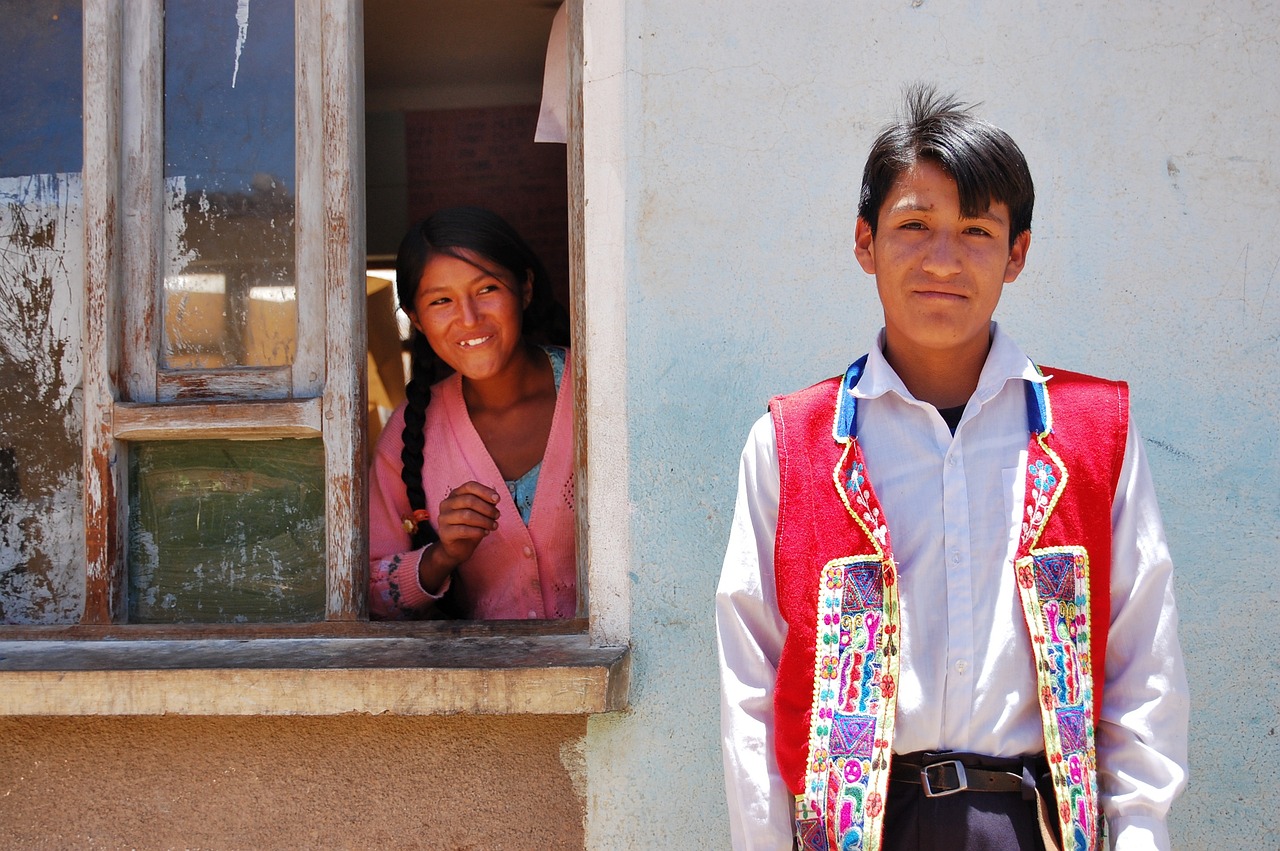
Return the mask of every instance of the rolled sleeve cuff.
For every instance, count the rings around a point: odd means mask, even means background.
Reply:
[[[431,594],[422,588],[419,578],[420,561],[428,548],[424,547],[395,557],[379,566],[375,566],[371,589],[370,607],[373,614],[380,619],[401,619],[424,610],[441,599],[451,586],[451,576],[447,577],[436,594]]]

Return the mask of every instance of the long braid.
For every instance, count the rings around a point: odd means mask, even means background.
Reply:
[[[404,427],[402,433],[403,448],[401,454],[402,467],[401,478],[406,487],[411,511],[428,510],[422,479],[424,454],[426,408],[430,401],[431,389],[438,366],[438,359],[423,335],[415,331],[412,336],[411,349],[412,358],[411,379],[406,388],[407,403],[404,413]],[[418,522],[416,529],[411,535],[411,548],[417,549],[440,540],[431,521]]]

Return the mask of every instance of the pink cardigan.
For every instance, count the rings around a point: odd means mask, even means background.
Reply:
[[[401,520],[410,510],[405,487],[400,477],[404,405],[397,409],[382,432],[372,464],[369,505],[371,614],[380,620],[430,616],[433,605],[451,587],[466,617],[476,619],[566,618],[575,616],[577,604],[574,518],[572,380],[567,369],[558,392],[550,435],[540,470],[528,527],[524,524],[495,464],[469,418],[462,393],[460,376],[455,374],[434,385],[426,411],[423,483],[428,509],[434,514],[450,489],[472,479],[498,491],[500,516],[497,529],[482,541],[470,559],[457,568],[436,596],[428,593],[419,584],[417,572],[423,549],[412,550]]]

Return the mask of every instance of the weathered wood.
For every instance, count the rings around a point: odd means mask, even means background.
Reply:
[[[123,274],[121,291],[123,332],[121,338],[122,396],[133,403],[197,400],[286,398],[294,393],[293,367],[178,370],[160,369],[160,352],[164,345],[165,207],[164,136],[164,57],[165,35],[163,0],[139,0],[122,4],[125,14],[123,33],[117,35],[117,50],[122,36],[123,86],[118,95],[124,114],[118,138],[124,152],[116,172],[123,184]],[[297,281],[299,322],[297,352],[304,362],[303,374],[310,380],[310,395],[317,395],[323,378],[322,321],[315,316],[318,285],[312,277],[309,297],[305,281]],[[296,274],[316,274],[318,250],[313,247],[310,267],[297,267]],[[315,20],[313,4],[299,2],[299,19]],[[299,97],[313,114],[312,97],[299,90]]]
[[[375,622],[365,621],[258,624],[220,624],[0,625],[0,641],[47,641],[140,640],[168,639],[173,640],[200,640],[218,638],[244,640],[270,638],[405,638],[558,636],[584,634],[589,626],[585,619],[555,619],[551,620],[507,620],[477,621],[443,620]]]
[[[587,415],[587,395],[588,379],[586,357],[587,345],[577,345],[586,339],[585,282],[585,254],[582,107],[582,0],[571,0],[567,6],[568,32],[567,82],[568,86],[568,139],[567,150],[570,306],[571,332],[574,344],[571,364],[574,392],[574,420],[575,542],[577,562],[578,617],[586,617],[589,610],[590,590],[588,516]]]
[[[163,206],[163,0],[139,0],[124,5],[123,54],[124,84],[117,96],[123,112],[119,138],[124,153],[116,172],[98,175],[86,171],[86,179],[120,179],[124,206],[121,299],[123,306],[121,345],[121,395],[133,402],[156,401],[157,355],[162,331],[160,289],[162,284]],[[86,98],[85,104],[97,104]]]
[[[155,401],[165,402],[226,399],[286,399],[291,393],[292,367],[245,367],[199,370],[165,370],[154,376]]]
[[[116,0],[85,0],[83,11],[84,102],[96,105],[84,114],[84,268],[83,397],[84,515],[86,574],[84,608],[81,619],[83,623],[104,624],[118,620],[123,596],[123,561],[120,550],[118,494],[122,491],[121,465],[116,464],[116,445],[110,431],[110,414],[115,395],[117,305],[115,295],[120,278],[119,161],[122,15]]]
[[[297,302],[298,339],[292,371],[292,393],[296,398],[320,396],[325,382],[326,336],[325,332],[323,150],[321,22],[320,6],[313,2],[297,2],[295,9],[295,117],[296,218],[295,223],[295,267]]]
[[[364,178],[362,14],[360,0],[324,0],[321,39],[323,54],[324,277],[327,326],[326,376],[324,394],[324,439],[326,452],[328,593],[327,618],[331,620],[355,620],[367,617],[368,574],[366,529],[367,507],[364,463],[366,456],[365,431],[361,424],[367,408],[363,372],[366,367]]]
[[[119,403],[113,409],[113,434],[117,440],[137,441],[150,440],[311,438],[320,436],[322,428],[321,403],[319,399],[298,400],[142,405]]]
[[[585,635],[512,638],[265,639],[245,641],[0,642],[0,715],[324,715],[349,713],[438,714],[569,714],[606,712],[624,708],[629,676],[629,649],[592,646]]]

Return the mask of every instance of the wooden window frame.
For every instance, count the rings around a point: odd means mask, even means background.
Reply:
[[[316,438],[323,440],[326,472],[326,621],[357,621],[367,612],[367,563],[363,527],[365,512],[362,358],[365,340],[363,287],[357,296],[352,282],[363,281],[362,127],[345,95],[359,83],[358,5],[350,2],[295,2],[296,270],[299,342],[293,367],[166,371],[159,368],[163,224],[163,0],[85,0],[85,95],[102,108],[85,110],[86,325],[85,330],[85,455],[86,587],[83,625],[121,624],[127,608],[124,545],[126,451],[129,440]]]
[[[620,197],[585,211],[593,174],[611,175],[621,121],[602,122],[599,168],[585,158],[583,14],[602,21],[609,57],[623,57],[621,14],[591,0],[570,0],[570,263],[574,348],[577,509],[580,519],[597,502],[614,529],[578,522],[579,612],[567,622],[368,622],[364,399],[365,321],[364,258],[362,27],[360,0],[297,1],[295,44],[320,46],[318,56],[297,50],[297,276],[323,279],[309,299],[299,285],[299,324],[322,324],[325,340],[349,341],[300,355],[291,372],[277,369],[164,374],[155,369],[162,216],[162,0],[84,0],[85,147],[84,503],[86,558],[85,608],[79,625],[0,627],[0,714],[32,715],[446,713],[595,713],[626,708],[629,678],[625,489],[599,487],[588,478],[588,466],[625,474],[625,444],[604,436],[625,422],[625,403],[615,387],[592,388],[586,362],[599,352],[601,377],[618,374],[608,366],[625,355],[624,310],[615,288],[587,288],[587,274],[616,280],[623,212]],[[228,438],[321,437],[325,446],[327,603],[324,622],[304,624],[126,624],[124,459],[129,441]],[[619,112],[623,91],[607,80],[598,87],[601,111]],[[585,248],[592,221],[609,249],[593,253]],[[597,318],[587,322],[587,303],[602,296]]]

